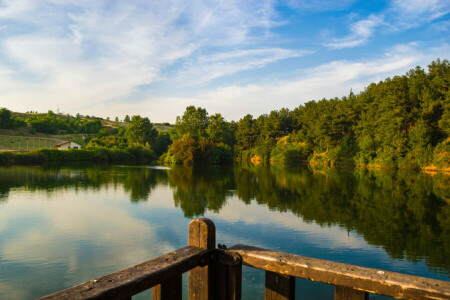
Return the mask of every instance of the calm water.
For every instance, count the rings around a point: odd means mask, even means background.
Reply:
[[[0,299],[28,299],[38,297],[141,262],[186,245],[188,224],[193,217],[206,216],[215,222],[217,230],[217,242],[230,246],[241,243],[308,256],[445,280],[449,280],[450,260],[450,176],[439,174],[434,176],[410,172],[351,171],[292,169],[281,166],[248,166],[169,169],[150,167],[108,166],[77,166],[28,167],[0,167]],[[243,299],[259,299],[263,298],[264,272],[245,267],[243,277]],[[297,279],[297,294],[299,299],[332,299],[334,287]],[[149,299],[148,293],[135,298]]]

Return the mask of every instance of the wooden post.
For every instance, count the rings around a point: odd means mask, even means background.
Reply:
[[[265,278],[265,300],[295,300],[295,277],[280,274],[268,271],[266,271]]]
[[[180,273],[180,275],[172,277],[161,284],[154,287],[153,288],[153,300],[181,300],[182,298],[182,276]]]
[[[188,272],[188,300],[210,300],[214,299],[214,276],[215,264],[211,264],[203,267],[197,267]],[[215,226],[213,222],[206,218],[200,218],[192,220],[189,226],[189,238],[188,245],[204,249],[215,249],[216,237]]]
[[[369,300],[368,293],[367,293],[363,291],[356,290],[350,287],[338,286],[339,285],[335,286],[335,300]]]
[[[238,264],[240,265],[232,266],[228,266],[228,287],[227,292],[228,296],[227,300],[239,300],[241,299],[242,287],[242,264]]]
[[[242,263],[235,265],[228,265],[221,263],[217,263],[216,271],[217,269],[215,280],[215,299],[222,300],[240,300],[242,291]]]

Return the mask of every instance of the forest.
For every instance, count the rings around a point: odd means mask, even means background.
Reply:
[[[410,70],[404,75],[386,79],[377,83],[372,83],[363,91],[355,95],[351,90],[348,96],[308,102],[292,110],[283,108],[255,118],[249,114],[243,117],[237,122],[227,122],[219,113],[209,116],[205,109],[189,106],[182,117],[177,117],[175,127],[170,133],[172,144],[161,159],[166,162],[189,164],[199,162],[220,163],[231,159],[259,161],[282,161],[292,164],[308,162],[312,164],[337,165],[336,164],[394,168],[414,168],[449,169],[450,165],[450,68],[449,61],[437,59],[430,64],[427,71],[419,67]]]
[[[178,164],[218,164],[249,160],[255,162],[276,161],[295,164],[345,165],[390,168],[402,168],[450,170],[450,64],[448,60],[435,59],[426,70],[418,66],[405,74],[371,84],[358,94],[351,92],[345,97],[310,101],[291,110],[284,108],[257,117],[247,114],[238,121],[228,121],[219,113],[209,115],[206,109],[189,105],[182,116],[178,116],[172,129],[168,132],[158,132],[148,118],[139,116],[127,117],[127,127],[115,128],[102,126],[100,119],[56,115],[51,111],[42,116],[29,116],[25,118],[11,114],[6,108],[0,109],[0,128],[17,128],[28,125],[34,132],[52,133],[58,131],[92,133],[87,139],[87,149],[126,149],[137,145],[151,151],[160,162]]]

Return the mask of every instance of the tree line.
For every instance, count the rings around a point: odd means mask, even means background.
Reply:
[[[50,111],[44,116],[30,116],[24,120],[11,115],[7,109],[0,109],[0,129],[28,125],[36,131],[51,133],[56,131],[96,133],[97,137],[90,140],[88,147],[125,148],[132,144],[150,148],[162,162],[181,164],[212,163],[219,164],[235,160],[283,161],[292,164],[306,162],[325,165],[344,164],[367,166],[422,168],[427,167],[441,169],[450,168],[450,65],[448,60],[437,59],[429,64],[427,70],[418,66],[401,76],[395,76],[376,83],[372,83],[357,95],[351,91],[347,96],[308,102],[292,110],[285,108],[255,117],[248,113],[238,121],[229,122],[219,113],[211,115],[202,107],[188,106],[183,115],[176,118],[175,126],[169,133],[157,132],[148,118],[138,116],[126,117],[129,127],[111,130],[101,126],[101,120],[76,117],[61,118]]]
[[[167,162],[182,163],[211,162],[215,163],[225,161],[229,158],[280,161],[293,163],[306,162],[330,165],[337,164],[348,164],[369,166],[422,168],[429,166],[440,168],[450,168],[450,91],[450,65],[448,60],[437,59],[430,64],[427,71],[419,67],[410,70],[404,75],[386,79],[377,83],[372,83],[359,94],[354,94],[351,90],[348,96],[308,102],[292,110],[285,108],[261,115],[256,118],[249,114],[243,117],[237,122],[228,122],[219,114],[209,115],[205,109],[188,106],[182,117],[177,117],[175,127],[170,134],[172,144],[162,159]]]

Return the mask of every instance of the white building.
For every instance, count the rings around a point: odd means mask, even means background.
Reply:
[[[78,144],[71,141],[66,141],[61,143],[60,143],[53,146],[55,148],[56,148],[60,150],[77,149],[81,149],[81,146]]]

